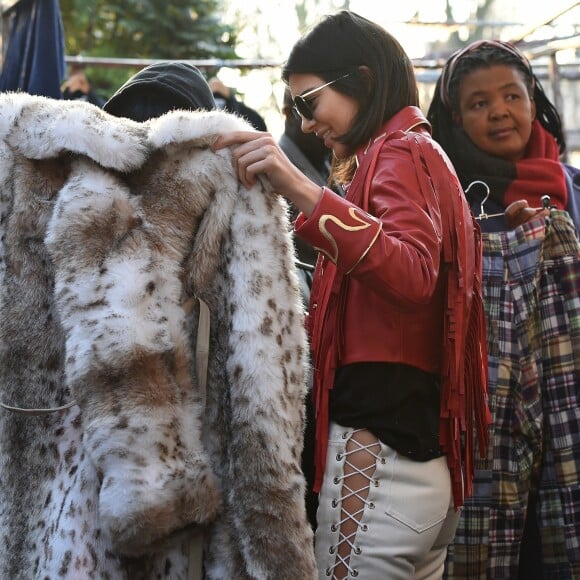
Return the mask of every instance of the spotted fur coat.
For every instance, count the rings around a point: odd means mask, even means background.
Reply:
[[[190,535],[202,529],[205,538],[204,565],[207,579],[307,579],[316,577],[310,530],[304,510],[304,478],[299,468],[307,355],[300,300],[284,201],[269,191],[266,182],[245,190],[237,181],[228,151],[212,152],[209,146],[219,133],[247,127],[244,121],[225,113],[172,113],[143,125],[112,117],[90,104],[16,94],[0,95],[0,402],[27,408],[55,407],[74,399],[76,405],[61,412],[28,416],[0,409],[0,580],[49,578],[176,579],[188,578]],[[198,316],[193,297],[205,299],[211,311],[210,352],[206,399],[204,407],[193,354]]]

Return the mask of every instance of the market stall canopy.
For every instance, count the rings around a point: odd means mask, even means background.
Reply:
[[[61,97],[60,85],[65,76],[64,33],[58,0],[20,0],[16,2],[9,0],[1,3],[3,17],[9,25],[4,31],[3,64],[0,79],[0,91],[23,91],[31,94],[57,98]]]

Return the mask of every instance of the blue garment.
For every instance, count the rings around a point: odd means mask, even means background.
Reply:
[[[580,234],[580,169],[563,163],[565,173],[568,196],[568,200],[566,210],[570,215],[574,223],[576,229]]]
[[[7,48],[0,80],[0,91],[22,91],[32,94],[61,99],[61,84],[65,76],[65,60],[64,33],[58,0],[21,0],[13,7]]]

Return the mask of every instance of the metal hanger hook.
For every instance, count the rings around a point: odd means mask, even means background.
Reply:
[[[465,190],[465,194],[467,194],[473,185],[481,185],[485,188],[486,194],[482,201],[480,203],[480,215],[477,217],[482,218],[487,217],[487,214],[485,213],[484,206],[488,199],[490,195],[490,189],[487,183],[483,181],[479,180],[474,180],[469,184]]]

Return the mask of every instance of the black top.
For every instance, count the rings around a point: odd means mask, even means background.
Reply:
[[[366,362],[347,365],[337,370],[334,387],[330,393],[330,403],[329,414],[330,420],[346,427],[355,428],[366,428],[376,436],[386,445],[394,449],[401,454],[417,461],[426,461],[443,455],[439,445],[440,392],[438,376],[423,371],[417,368],[398,363]]]

